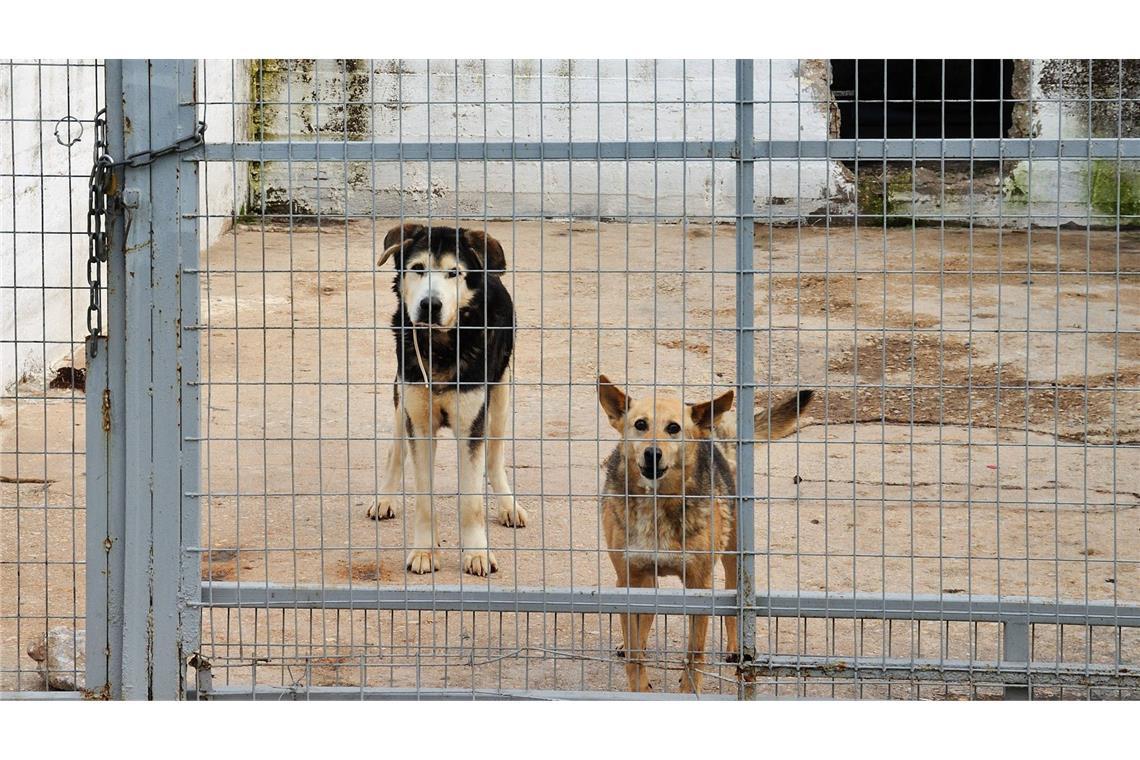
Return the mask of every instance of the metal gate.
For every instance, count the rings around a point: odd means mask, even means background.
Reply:
[[[1120,370],[1121,345],[1134,343],[1138,326],[1126,300],[1136,274],[1125,177],[1140,147],[1134,134],[1061,138],[838,137],[801,127],[812,62],[796,62],[791,93],[780,94],[776,62],[531,63],[225,62],[232,80],[248,81],[249,99],[212,100],[199,61],[109,61],[106,65],[110,211],[105,334],[88,342],[87,598],[88,689],[126,698],[462,698],[627,696],[619,619],[634,612],[658,616],[649,645],[655,695],[677,696],[688,615],[715,615],[703,697],[812,696],[1134,696],[1140,607],[1123,589],[1136,582],[1135,449],[1115,420],[1135,403],[1136,377]],[[524,530],[491,527],[500,579],[465,576],[445,549],[441,573],[416,579],[401,566],[410,499],[386,526],[363,515],[379,488],[391,373],[386,271],[375,270],[386,225],[427,218],[432,223],[471,226],[509,239],[506,282],[519,312],[511,433],[513,490],[532,516]],[[793,390],[815,388],[821,432],[770,442],[741,431],[737,449],[737,589],[614,588],[599,522],[600,461],[617,440],[584,408],[601,372],[646,393],[684,385],[691,401],[734,388],[736,430],[751,431],[753,410]],[[1088,225],[1086,266],[1069,267],[1060,179],[1050,229],[1038,234],[1033,177],[1059,177],[1072,167],[1115,168],[1115,206]],[[994,214],[970,190],[963,214],[919,208],[918,174],[947,165],[1012,164]],[[1070,270],[1084,279],[1086,307],[1093,278],[1109,277],[1118,317],[1108,328],[1061,324],[1061,292]],[[945,326],[955,306],[936,293],[940,321],[924,322],[914,305],[929,278],[966,281],[970,301],[992,275],[996,316],[967,309],[964,327]],[[1083,345],[1086,383],[1038,382],[1032,372],[1034,340],[1049,340],[1048,360]],[[1081,402],[1086,434],[1042,440],[1029,412],[1044,403],[1057,433],[1065,406]],[[1079,472],[1083,553],[1069,551],[1070,521],[1061,472]],[[1052,275],[1056,324],[1035,324],[1032,279]],[[1090,340],[1112,353],[1106,388],[1088,382]],[[1112,414],[1105,442],[1094,450],[1086,415],[1105,399]],[[960,441],[939,426],[959,390],[968,408]],[[985,351],[986,333],[996,336],[996,376],[961,371]],[[882,477],[868,493],[856,457],[877,457]],[[1010,219],[1024,256],[1012,267],[1001,260]],[[1023,320],[1001,324],[1015,286],[1026,304]],[[892,446],[909,456],[910,473],[887,478]],[[897,284],[909,287],[910,317],[890,314]],[[809,367],[852,376],[847,387],[811,378]],[[850,328],[850,352],[829,356],[828,339]],[[975,416],[979,389],[998,398],[990,419]],[[935,268],[917,260],[923,239],[939,241]],[[563,140],[550,137],[547,108],[568,119]],[[1002,393],[1025,415],[1023,426],[1003,419]],[[1052,486],[1036,482],[1037,457],[1051,458]],[[920,483],[915,458],[936,457],[932,480]],[[807,175],[823,177],[818,200],[801,193]],[[1001,359],[1003,346],[1025,362],[1023,378]],[[740,640],[726,642],[721,617],[736,617]],[[705,183],[707,204],[692,208],[690,183]],[[977,252],[996,234],[996,270]],[[203,225],[229,231],[203,251]],[[210,176],[225,175],[231,195],[219,201]],[[228,113],[232,142],[211,137]],[[939,366],[935,382],[918,378],[924,362]],[[1025,496],[1016,510],[1001,495],[1012,487]],[[1108,227],[1108,255],[1091,230]],[[848,470],[841,493],[828,468]],[[459,515],[440,506],[441,531]],[[968,256],[960,267],[949,260],[959,243]],[[915,525],[934,520],[928,545]],[[1002,341],[1023,337],[1024,357]],[[947,474],[970,473],[963,491]],[[552,75],[566,87],[549,98]],[[910,172],[900,193],[897,165]],[[897,378],[910,376],[903,403]],[[1055,593],[1040,593],[1043,572]]]

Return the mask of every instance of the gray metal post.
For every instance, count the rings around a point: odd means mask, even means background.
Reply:
[[[120,348],[109,352],[112,374],[122,371],[122,393],[111,392],[112,446],[123,446],[123,500],[110,502],[111,521],[123,521],[122,626],[120,648],[123,698],[175,699],[184,695],[185,660],[197,635],[195,611],[189,601],[197,586],[189,587],[181,546],[197,544],[197,517],[187,515],[183,494],[197,492],[196,450],[183,467],[182,437],[197,434],[197,402],[183,405],[183,388],[197,376],[197,353],[194,346],[182,347],[182,306],[197,299],[197,278],[188,277],[183,289],[182,270],[197,266],[197,168],[177,154],[169,154],[123,168],[121,199],[125,236],[111,254],[126,283],[118,312],[109,319],[111,344]],[[109,122],[110,132],[121,137],[122,151],[115,160],[164,148],[193,134],[197,125],[194,93],[195,61],[128,60],[108,65],[109,103],[116,88],[121,91],[122,117]]]
[[[191,655],[199,651],[201,611],[199,606],[201,574],[200,557],[196,550],[200,543],[199,493],[200,489],[200,451],[199,332],[195,331],[199,318],[200,285],[199,276],[199,165],[197,161],[176,161],[173,168],[178,178],[178,233],[180,262],[177,271],[178,313],[174,315],[178,361],[176,366],[179,413],[180,446],[178,504],[180,533],[178,547],[180,570],[177,612],[178,616],[180,682],[186,681],[186,665]],[[178,126],[183,136],[197,127],[196,108],[183,106],[188,102],[196,102],[197,61],[186,60],[178,68],[179,94]]]
[[[95,693],[112,696],[110,657],[113,648],[108,645],[112,635],[109,619],[109,603],[113,578],[110,565],[111,548],[115,545],[109,520],[110,447],[110,391],[108,379],[107,338],[101,337],[88,337],[86,352],[87,358],[86,400],[86,561],[86,666],[85,681],[87,689]],[[122,632],[115,632],[116,639]]]
[[[1026,669],[1028,674],[1028,664],[1030,657],[1030,627],[1027,622],[1013,622],[1007,621],[1002,624],[1003,640],[1002,662],[1006,664],[1017,663],[1026,663]],[[1025,686],[1005,686],[1004,691],[1004,700],[1029,700],[1029,688]]]
[[[185,662],[196,646],[186,649],[183,635],[196,640],[197,627],[183,625],[183,615],[188,606],[182,549],[184,527],[192,532],[193,547],[197,545],[197,515],[183,523],[184,494],[198,492],[196,481],[188,484],[184,479],[196,477],[197,468],[183,472],[182,437],[197,434],[197,403],[185,403],[182,397],[184,373],[189,381],[196,380],[196,366],[183,366],[194,340],[183,346],[183,324],[193,325],[196,308],[188,315],[182,314],[183,304],[197,304],[197,276],[184,283],[182,269],[197,269],[198,240],[197,229],[197,163],[184,161],[180,155],[170,155],[150,165],[151,236],[152,370],[152,486],[151,494],[154,564],[152,697],[177,698],[184,694]],[[168,146],[196,133],[195,81],[197,62],[193,60],[150,61],[151,148]]]
[[[737,429],[739,438],[737,497],[737,539],[740,558],[738,574],[738,600],[740,607],[740,663],[745,669],[755,658],[756,615],[755,600],[755,504],[753,415],[755,390],[754,331],[754,285],[753,262],[754,228],[753,60],[736,60],[736,159],[735,174],[736,210],[735,229],[736,251],[736,380],[739,391],[737,401]],[[741,682],[740,697],[750,696],[745,685]]]
[[[126,283],[125,257],[111,254],[106,263],[106,292],[104,300],[104,336],[87,344],[88,378],[86,393],[86,563],[87,689],[110,698],[122,697],[125,541],[125,462],[126,446],[124,404],[125,289]],[[109,59],[105,65],[108,152],[116,161],[124,156],[122,68],[121,61]],[[124,251],[124,220],[116,205],[110,203],[106,220],[111,252]]]

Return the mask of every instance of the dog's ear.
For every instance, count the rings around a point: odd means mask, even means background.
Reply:
[[[604,375],[600,375],[598,379],[598,389],[600,405],[606,413],[612,426],[620,430],[622,421],[629,408],[630,400],[628,396],[618,388]]]
[[[712,429],[722,415],[732,408],[734,396],[734,391],[730,389],[713,400],[694,404],[689,407],[691,420],[697,427],[707,430]]]
[[[383,244],[386,250],[392,246],[411,239],[426,228],[422,225],[417,223],[406,223],[402,225],[394,227],[387,232],[384,239]]]
[[[504,250],[501,244],[495,238],[481,230],[462,229],[462,234],[465,241],[478,256],[485,270],[492,273],[504,272],[507,268]]]
[[[386,234],[383,242],[384,250],[377,263],[378,268],[382,266],[397,252],[412,241],[415,237],[425,229],[423,225],[415,223],[406,223],[403,225],[394,227]]]

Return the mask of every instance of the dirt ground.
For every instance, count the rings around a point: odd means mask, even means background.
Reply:
[[[1122,232],[756,227],[755,351],[760,398],[809,387],[819,391],[798,435],[756,450],[758,586],[766,590],[1031,596],[1140,602],[1140,233]],[[452,440],[439,444],[435,484],[445,556],[435,577],[410,576],[402,569],[408,509],[379,524],[364,514],[379,485],[391,422],[391,273],[374,267],[388,222],[297,229],[241,227],[215,244],[204,258],[202,286],[203,578],[223,581],[398,587],[433,583],[592,589],[614,583],[598,522],[599,463],[616,440],[598,409],[594,381],[600,371],[642,393],[685,385],[688,400],[700,399],[735,383],[734,238],[731,226],[560,222],[488,223],[508,253],[507,283],[519,311],[508,475],[532,519],[524,530],[489,525],[500,571],[487,581],[460,576]],[[206,611],[201,639],[218,683],[431,686],[591,690],[623,688],[617,620],[600,615]],[[82,402],[60,390],[24,400],[17,426],[11,398],[0,405],[1,476],[15,472],[16,427],[23,451],[62,448],[66,453],[21,455],[19,477],[49,482],[1,483],[2,688],[15,688],[28,641],[49,615],[82,613],[82,456]],[[1000,633],[994,626],[760,620],[761,650],[793,654],[997,659]],[[1037,625],[1034,660],[1140,662],[1140,635]],[[658,621],[650,647],[663,653],[654,686],[675,691],[684,620]],[[863,692],[875,696],[986,696],[985,689],[919,691],[904,685]],[[713,656],[711,690],[734,691],[730,666]],[[853,696],[865,687],[825,682],[818,693],[793,682],[794,693]]]

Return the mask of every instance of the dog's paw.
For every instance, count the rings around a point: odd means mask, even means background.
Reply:
[[[734,664],[739,662],[739,657],[738,653],[734,652],[728,652],[725,656],[726,663]]]
[[[510,506],[502,506],[499,510],[499,520],[500,524],[508,527],[525,528],[527,523],[528,515],[525,509],[513,504]]]
[[[383,497],[378,497],[376,501],[370,506],[367,512],[368,518],[375,520],[385,520],[395,518],[395,512],[392,498],[387,496]]]
[[[466,552],[463,558],[463,566],[464,572],[480,577],[484,577],[492,573],[497,571],[497,564],[493,553],[486,550]]]
[[[424,550],[411,550],[407,557],[406,566],[409,571],[416,574],[425,574],[433,572],[439,569],[439,562],[434,551]]]

